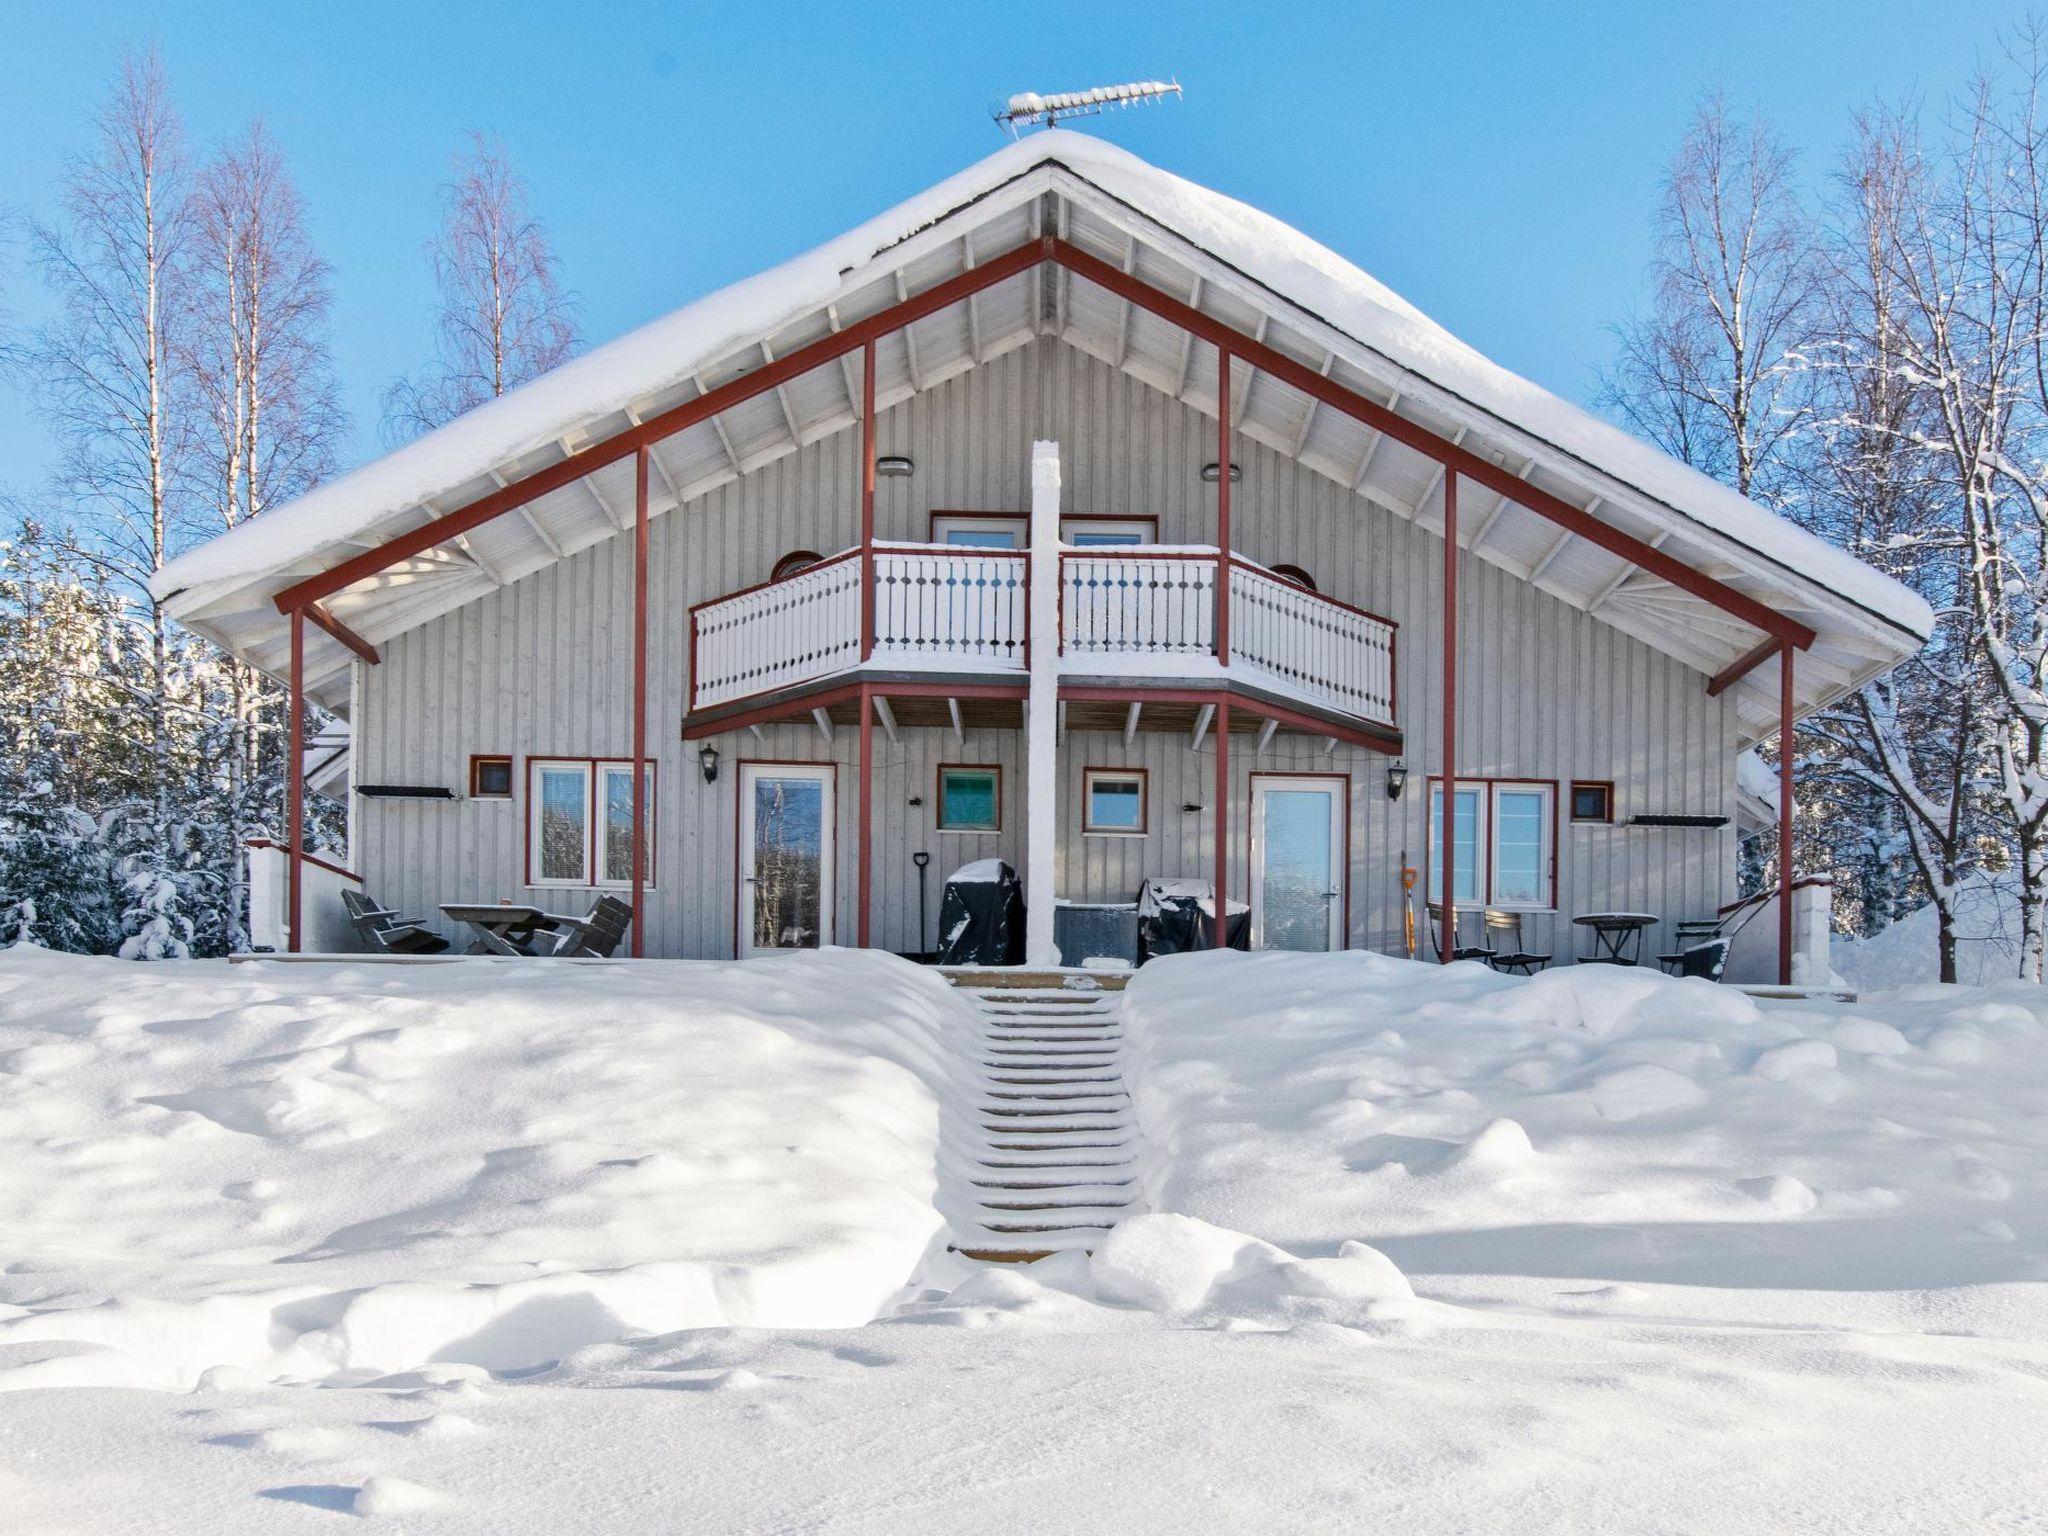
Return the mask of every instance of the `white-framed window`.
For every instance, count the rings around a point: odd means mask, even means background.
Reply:
[[[582,887],[629,886],[632,878],[632,764],[630,760],[529,758],[527,883],[534,887]],[[655,807],[656,763],[646,765],[645,813],[645,884],[651,889],[655,881]]]
[[[1086,768],[1083,773],[1084,834],[1102,836],[1144,836],[1148,829],[1148,773],[1141,769]]]
[[[937,826],[940,831],[990,833],[999,831],[1001,826],[1001,768],[994,765],[941,764],[938,770],[937,799]]]
[[[975,514],[939,513],[931,518],[931,542],[961,547],[1022,550],[1029,542],[1029,521],[1023,514]],[[1072,515],[1061,518],[1059,535],[1063,544],[1083,548],[1122,547],[1149,545],[1157,542],[1157,519],[1150,517],[1120,517]]]
[[[1150,518],[1068,517],[1061,519],[1060,536],[1062,543],[1079,548],[1141,546],[1156,543],[1156,521]]]
[[[1509,910],[1548,910],[1554,903],[1556,785],[1546,781],[1490,780],[1458,782],[1453,805],[1453,903]],[[1430,900],[1441,900],[1443,782],[1430,780],[1428,843],[1429,877],[1426,889]]]
[[[1027,543],[1028,522],[1023,516],[940,514],[932,518],[932,542],[961,547],[1007,549],[1023,549]]]

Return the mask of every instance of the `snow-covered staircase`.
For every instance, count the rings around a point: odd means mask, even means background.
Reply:
[[[1122,1034],[1117,1012],[1122,978],[1064,977],[1058,973],[998,976],[963,972],[952,979],[975,1005],[980,1022],[974,1057],[979,1079],[970,1123],[974,1140],[964,1160],[972,1193],[968,1208],[956,1212],[952,1247],[969,1259],[1025,1263],[1063,1250],[1092,1248],[1106,1231],[1133,1208],[1135,1198],[1135,1134],[1122,1073]]]

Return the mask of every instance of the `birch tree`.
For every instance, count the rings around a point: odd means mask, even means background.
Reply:
[[[444,223],[427,248],[438,294],[433,359],[420,374],[399,380],[385,395],[385,433],[394,442],[423,433],[559,364],[573,354],[578,340],[574,299],[560,284],[557,258],[544,228],[531,209],[528,187],[512,167],[503,141],[475,132],[444,191]]]
[[[146,794],[127,819],[124,862],[130,899],[126,952],[148,958],[186,953],[187,923],[176,900],[177,843],[170,710],[172,643],[163,611],[147,593],[148,578],[166,562],[181,531],[173,495],[187,441],[172,400],[176,351],[171,328],[184,308],[177,286],[184,225],[184,146],[161,61],[154,51],[125,57],[114,89],[95,119],[93,148],[69,162],[60,192],[60,219],[31,225],[33,259],[57,303],[57,314],[25,346],[40,404],[61,444],[63,489],[90,533],[90,554],[136,595],[148,636],[142,676],[151,774]]]

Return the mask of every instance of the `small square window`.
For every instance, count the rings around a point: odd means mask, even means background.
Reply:
[[[1575,823],[1610,823],[1613,819],[1613,784],[1607,781],[1576,781],[1571,784],[1570,798],[1571,820]]]
[[[996,766],[941,766],[939,770],[938,830],[960,832],[994,832],[1000,829],[1001,797],[1001,771]]]
[[[1091,769],[1084,770],[1084,833],[1107,835],[1142,835],[1148,830],[1147,775],[1143,770]]]
[[[512,759],[508,756],[480,756],[471,758],[470,795],[476,799],[509,799],[512,794]]]

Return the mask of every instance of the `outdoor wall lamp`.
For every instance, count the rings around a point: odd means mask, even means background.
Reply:
[[[914,474],[914,463],[910,457],[899,455],[879,456],[875,461],[875,471],[878,477],[887,478],[908,478]]]
[[[1183,814],[1190,814],[1188,815],[1200,814],[1203,809],[1201,804],[1193,802],[1183,803],[1182,810]]]
[[[699,758],[704,780],[707,784],[715,782],[718,771],[720,755],[715,747],[707,743],[700,749]]]
[[[1386,794],[1391,801],[1401,800],[1408,772],[1403,763],[1395,762],[1386,769]]]
[[[1217,483],[1221,476],[1220,463],[1212,461],[1203,465],[1201,471],[1201,479],[1208,483]],[[1242,466],[1234,461],[1230,467],[1230,480],[1234,485],[1242,480]]]

